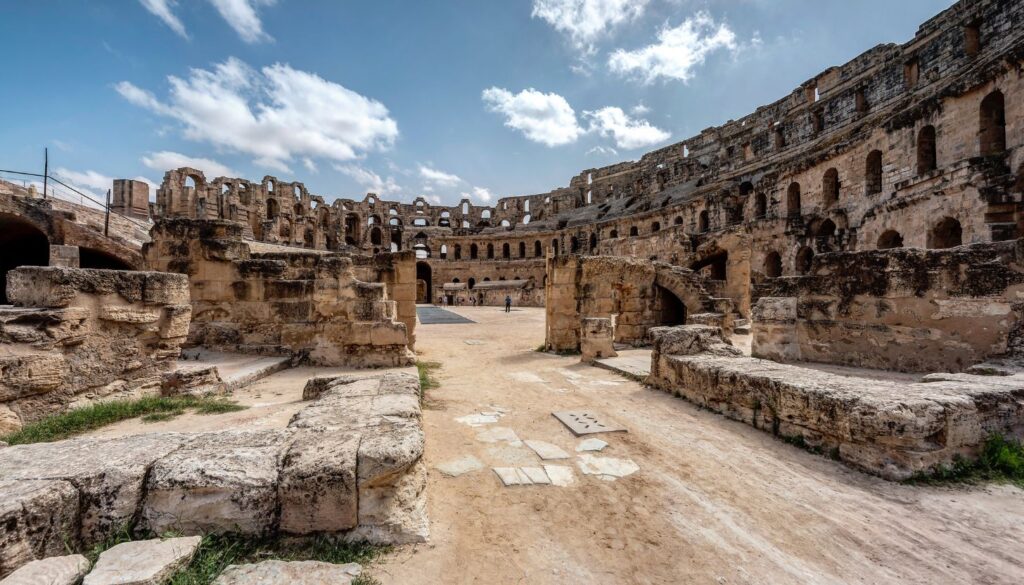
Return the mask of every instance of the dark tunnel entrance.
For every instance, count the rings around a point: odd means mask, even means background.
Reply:
[[[16,216],[7,214],[0,214],[0,304],[8,304],[7,293],[7,273],[14,268],[21,266],[47,266],[49,261],[49,241],[47,235],[30,223]]]

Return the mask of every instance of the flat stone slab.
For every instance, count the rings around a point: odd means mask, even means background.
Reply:
[[[538,455],[542,460],[550,460],[567,459],[571,456],[555,444],[536,440],[527,440],[523,442]]]
[[[91,567],[89,562],[83,555],[68,555],[32,561],[24,565],[0,581],[0,585],[78,585]]]
[[[568,466],[554,465],[544,465],[543,467],[552,485],[562,487],[566,487],[575,483],[575,475],[572,468]]]
[[[465,474],[482,469],[484,466],[477,458],[470,455],[444,462],[436,466],[439,471],[446,476],[451,477],[458,477]]]
[[[583,441],[577,446],[576,451],[579,452],[597,452],[601,451],[608,446],[608,443],[600,439],[595,438],[591,438]]]
[[[476,436],[477,440],[488,443],[506,442],[514,446],[518,446],[523,444],[513,429],[505,427],[494,427],[480,432]]]
[[[589,434],[608,432],[626,432],[627,429],[591,411],[561,411],[551,413],[577,436]]]
[[[645,378],[650,374],[652,350],[648,349],[631,349],[620,351],[617,357],[598,359],[592,363],[597,366],[626,376],[630,378]]]
[[[470,324],[475,322],[465,317],[445,309],[434,307],[417,306],[416,310],[420,323],[424,325],[439,324]]]
[[[94,568],[85,578],[83,585],[163,585],[174,573],[188,565],[203,539],[199,536],[188,537],[126,542],[114,546],[101,554]]]
[[[454,421],[473,427],[477,427],[498,422],[501,416],[501,414],[494,412],[490,413],[477,413],[455,418]]]
[[[226,568],[212,585],[349,585],[361,572],[361,565],[353,563],[339,565],[316,561],[298,561],[290,562],[275,560],[270,560],[254,564],[232,565]]]
[[[580,456],[579,460],[577,464],[584,475],[595,475],[604,480],[610,481],[627,476],[640,470],[639,466],[631,460],[605,457],[601,457],[585,454]]]
[[[544,469],[540,467],[495,467],[493,469],[505,487],[524,485],[547,485],[552,483]]]

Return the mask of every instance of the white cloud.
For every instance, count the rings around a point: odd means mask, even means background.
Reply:
[[[530,140],[551,147],[572,143],[583,133],[577,122],[575,111],[563,97],[554,93],[543,93],[531,88],[522,91],[514,95],[506,89],[492,87],[483,91],[482,97],[490,110],[505,115],[505,126],[521,131]]]
[[[287,169],[287,162],[297,157],[329,159],[335,161],[347,161],[361,157],[370,151],[385,150],[391,147],[398,136],[398,127],[383,104],[309,72],[297,70],[280,63],[255,70],[234,57],[214,66],[213,70],[191,69],[187,79],[169,76],[170,92],[164,101],[125,80],[114,87],[127,100],[154,113],[177,121],[187,139],[211,144],[219,148],[251,155],[263,166]]]
[[[493,195],[487,188],[479,187],[473,187],[472,192],[462,192],[461,195],[464,198],[468,198],[475,199],[482,202],[489,202],[493,199]]]
[[[456,175],[448,173],[419,164],[419,173],[422,178],[435,184],[442,187],[452,187],[462,182],[462,179]]]
[[[401,188],[392,177],[383,178],[376,173],[368,169],[355,165],[332,165],[336,170],[350,177],[369,191],[381,196],[398,193]]]
[[[57,168],[54,175],[59,179],[69,183],[73,186],[80,189],[85,190],[93,194],[106,193],[107,190],[112,188],[114,178],[91,170],[83,172],[74,171],[66,168]]]
[[[545,21],[558,31],[568,36],[574,47],[586,53],[595,52],[594,43],[616,26],[640,17],[643,13],[649,0],[534,0],[531,16]]]
[[[717,24],[707,12],[701,11],[674,28],[663,28],[658,34],[658,42],[634,51],[617,50],[609,57],[609,67],[614,72],[625,75],[636,75],[646,83],[650,83],[661,77],[680,80],[685,82],[692,78],[694,68],[702,64],[710,53],[720,49],[736,50],[737,46],[735,33],[724,23]]]
[[[185,167],[195,168],[201,171],[210,179],[218,177],[237,177],[238,173],[218,162],[210,159],[191,157],[180,153],[169,151],[152,152],[141,158],[143,164],[147,167],[160,172],[166,172],[170,170]]]
[[[176,0],[140,0],[140,3],[151,13],[159,18],[173,31],[180,36],[187,39],[188,35],[183,24],[173,12],[171,8],[177,4]]]
[[[431,203],[439,205],[442,203],[441,197],[437,195],[430,195],[425,197],[425,199]]]
[[[650,108],[641,102],[632,108],[631,111],[632,114],[638,116],[642,116],[646,114],[651,112],[651,108]]]
[[[590,119],[590,130],[596,132],[602,136],[614,138],[617,147],[627,149],[634,149],[655,144],[666,140],[670,137],[670,133],[654,126],[645,120],[631,118],[619,107],[606,107],[595,111],[584,111],[584,116]]]
[[[315,163],[308,157],[303,159],[303,166],[309,171],[313,173],[317,173],[318,169]]]
[[[274,4],[277,0],[209,0],[229,25],[246,42],[251,44],[265,40],[273,39],[263,31],[262,24],[256,10],[257,6],[269,6]]]
[[[591,155],[591,154],[600,155],[608,155],[617,156],[618,152],[615,148],[600,146],[601,145],[594,147],[587,151],[586,154]]]

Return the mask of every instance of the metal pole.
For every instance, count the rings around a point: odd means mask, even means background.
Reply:
[[[106,209],[105,220],[104,233],[105,237],[109,237],[109,230],[110,208],[110,203],[111,191],[112,190],[108,189],[106,195]]]
[[[44,201],[47,197],[48,177],[48,148],[44,148],[44,184],[43,197]]]

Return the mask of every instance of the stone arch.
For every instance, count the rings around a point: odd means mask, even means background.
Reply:
[[[772,278],[776,278],[782,276],[782,259],[780,253],[773,251],[766,255],[764,263],[764,272],[767,277]]]
[[[710,297],[700,282],[700,277],[691,272],[684,272],[663,265],[656,269],[654,285],[662,290],[672,295],[682,306],[685,312],[683,322],[686,316],[702,312],[705,302]]]
[[[937,168],[937,146],[936,131],[935,127],[931,125],[927,125],[920,130],[917,137],[916,149],[917,159],[917,175],[923,175],[929,173]]]
[[[506,242],[502,244],[502,259],[511,259],[511,251],[510,244]]]
[[[764,219],[767,214],[767,196],[763,193],[757,193],[755,197],[755,219]]]
[[[538,239],[534,244],[534,256],[539,258],[543,256],[543,250],[541,242]]]
[[[865,162],[865,193],[869,195],[881,193],[883,184],[883,171],[882,152],[879,150],[873,150],[868,155]]]
[[[267,198],[267,219],[272,220],[276,218],[280,215],[280,206],[278,202],[275,198]]]
[[[47,266],[49,262],[49,249],[50,241],[46,232],[34,223],[16,215],[0,213],[0,278],[0,305],[7,304],[6,287],[8,271],[21,266]]]
[[[840,186],[838,170],[834,168],[830,168],[823,174],[822,185],[822,189],[823,203],[826,207],[832,205],[838,201],[839,197]]]
[[[470,260],[474,260],[478,259],[479,249],[478,244],[474,243],[470,245]]]
[[[877,243],[877,249],[882,250],[899,248],[903,248],[903,239],[900,233],[895,230],[890,229],[883,232],[879,237]]]
[[[527,256],[527,247],[526,243],[521,241],[518,246],[519,256],[519,258],[526,258]]]
[[[1001,154],[1006,151],[1006,126],[1004,97],[1001,91],[995,90],[986,96],[981,103],[979,110],[980,117],[979,124],[979,151],[982,157]]]
[[[955,218],[948,216],[938,221],[928,235],[928,248],[937,249],[956,247],[962,245],[963,241],[962,227],[960,222]]]
[[[486,247],[486,258],[489,259],[494,259],[495,255],[494,246],[492,243],[488,243]]]
[[[814,251],[808,246],[803,246],[798,251],[795,257],[795,262],[794,267],[797,274],[805,275],[810,273],[814,256]]]
[[[704,233],[709,231],[710,227],[709,212],[705,209],[700,212],[698,219],[698,233]]]
[[[787,215],[790,217],[799,217],[801,214],[801,188],[799,182],[792,182],[789,186],[787,192]]]
[[[430,263],[421,261],[416,263],[417,295],[416,303],[428,303],[432,301],[432,271]]]

